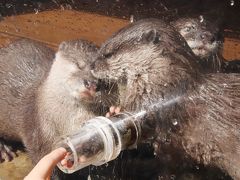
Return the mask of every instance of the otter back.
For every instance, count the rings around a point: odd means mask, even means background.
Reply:
[[[25,96],[27,94],[32,94],[45,78],[49,71],[54,57],[54,52],[50,49],[39,43],[24,39],[15,42],[7,47],[0,49],[0,115],[0,124],[1,122],[0,136],[9,139],[16,140],[20,140],[21,129],[23,120],[20,115],[21,109],[26,105],[23,103],[29,103]]]

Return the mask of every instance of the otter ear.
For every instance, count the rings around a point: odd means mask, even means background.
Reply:
[[[58,48],[59,51],[64,51],[66,48],[68,43],[64,41],[62,42],[61,42]]]
[[[160,39],[160,35],[157,31],[157,30],[154,29],[148,32],[143,33],[142,38],[143,41],[149,42],[153,42],[155,44],[159,43]]]

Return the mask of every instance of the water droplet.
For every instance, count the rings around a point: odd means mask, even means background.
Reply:
[[[5,8],[9,8],[13,7],[13,5],[9,3],[8,2],[5,6],[7,7]]]
[[[172,174],[170,177],[171,180],[172,180],[176,179],[176,175]]]
[[[195,166],[198,171],[200,168],[199,166]]]
[[[34,8],[35,14],[38,14],[39,12],[40,11],[36,8]]]
[[[67,4],[66,7],[66,9],[71,10],[72,10],[72,6],[69,4]]]
[[[172,123],[174,126],[178,125],[178,120],[177,119],[173,119],[172,122]]]
[[[163,180],[165,178],[163,176],[159,176],[158,179],[159,180]]]
[[[202,15],[200,15],[199,17],[201,24],[204,20],[204,19]]]
[[[91,176],[89,174],[87,180],[91,180]]]
[[[20,32],[20,29],[19,28],[15,28],[16,33],[17,32]]]
[[[1,13],[0,16],[0,21],[4,19]]]
[[[134,21],[134,15],[130,15],[130,23],[133,23]]]
[[[153,143],[153,146],[156,151],[159,147],[158,143]]]
[[[65,10],[65,8],[62,4],[60,7],[61,10]]]
[[[225,88],[229,86],[225,83],[223,83],[223,87]]]
[[[165,83],[164,86],[165,88],[167,85],[167,83]]]
[[[230,5],[233,6],[234,6],[235,3],[234,0],[230,0]]]

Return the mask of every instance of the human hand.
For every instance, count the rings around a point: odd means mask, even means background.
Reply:
[[[105,116],[108,118],[112,116],[120,113],[121,109],[121,107],[116,106],[112,106],[109,108],[109,112],[107,112]]]
[[[67,152],[64,148],[59,148],[55,150],[43,157],[32,170],[24,179],[25,180],[49,180],[50,178],[51,173],[53,169],[57,164],[59,162],[66,156]]]

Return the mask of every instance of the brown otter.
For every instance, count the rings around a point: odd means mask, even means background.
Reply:
[[[0,99],[0,120],[1,124],[0,133],[0,137],[5,139],[5,141],[13,140],[16,141],[21,141],[22,125],[22,119],[18,111],[22,108],[22,102],[24,99],[26,94],[34,91],[34,86],[38,86],[40,82],[44,79],[51,66],[52,62],[51,60],[54,58],[54,51],[46,47],[39,43],[34,42],[27,40],[19,40],[12,44],[7,47],[0,49],[0,78],[1,82],[0,87],[1,94]],[[5,144],[1,147],[6,147],[0,150],[2,155],[1,160],[12,160],[13,154]]]
[[[156,123],[155,132],[155,148],[157,155],[162,144],[169,143],[176,151],[180,151],[183,157],[190,157],[202,164],[219,167],[236,179],[240,179],[240,111],[239,107],[240,101],[240,74],[205,74],[197,62],[198,58],[193,53],[182,36],[175,31],[173,27],[162,21],[154,19],[148,19],[134,23],[119,31],[103,44],[99,52],[99,56],[93,65],[93,76],[118,83],[120,94],[120,105],[128,111],[139,111],[143,109],[148,109],[152,105],[159,106],[155,116]]]
[[[208,71],[212,72],[239,73],[240,71],[240,60],[229,61],[225,60],[222,55],[223,41],[223,33],[220,29],[218,23],[211,22],[202,16],[199,16],[199,18],[180,18],[175,21],[171,22],[171,23],[176,29],[185,39],[188,44],[196,56],[198,56],[201,60],[200,62],[204,68]]]
[[[56,139],[63,135],[71,132],[79,128],[80,124],[84,121],[93,117],[95,112],[100,112],[99,104],[101,99],[97,98],[105,95],[98,96],[96,93],[97,83],[90,73],[89,66],[93,60],[97,51],[97,47],[91,43],[81,40],[61,43],[54,61],[52,61],[54,57],[53,51],[38,43],[27,40],[20,40],[7,47],[0,50],[0,73],[1,83],[0,88],[1,92],[0,105],[0,121],[1,125],[0,132],[2,138],[22,141],[34,163],[35,163],[45,154],[51,150]],[[101,92],[110,93],[102,90]]]

